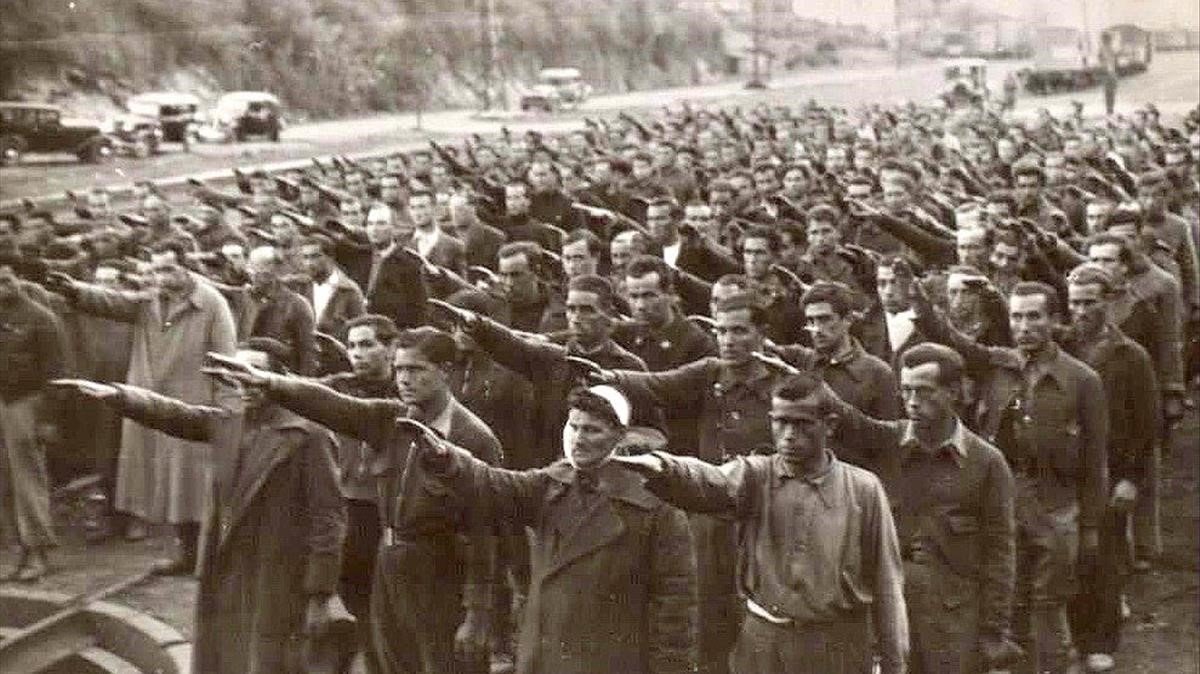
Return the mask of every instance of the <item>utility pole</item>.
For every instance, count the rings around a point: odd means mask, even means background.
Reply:
[[[479,4],[480,31],[481,35],[481,71],[483,75],[484,87],[482,104],[483,110],[490,110],[492,106],[493,72],[494,54],[495,47],[493,17],[495,9],[495,0],[478,0]]]
[[[898,71],[902,67],[902,42],[901,5],[904,0],[894,0],[894,9],[893,18],[894,22],[895,58],[895,66]]]
[[[752,42],[752,73],[750,81],[746,85],[747,89],[764,89],[766,84],[761,80],[760,63],[763,53],[761,17],[762,11],[761,4],[763,0],[751,0]]]

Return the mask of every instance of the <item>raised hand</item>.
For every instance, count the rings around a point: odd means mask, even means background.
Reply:
[[[120,395],[119,389],[115,386],[85,379],[64,378],[52,380],[49,384],[57,388],[69,389],[93,399],[104,401],[112,400]]]
[[[464,327],[469,327],[478,321],[478,314],[473,311],[455,306],[442,300],[430,298],[428,301],[431,307],[445,316],[455,323]]]
[[[618,465],[648,477],[662,474],[665,469],[665,463],[662,458],[651,454],[636,454],[634,455],[616,455],[610,458],[611,462]]]
[[[259,388],[265,388],[269,386],[273,376],[271,372],[254,367],[236,358],[213,352],[208,352],[205,357],[205,366],[201,368],[201,372],[231,384],[239,384],[243,386]]]
[[[70,297],[74,292],[76,281],[72,277],[65,273],[56,271],[49,271],[44,278],[43,285],[52,292]]]
[[[751,354],[752,357],[767,366],[771,368],[787,374],[798,374],[800,370],[788,363],[778,356],[756,351]]]
[[[604,369],[594,362],[585,358],[574,356],[567,356],[567,360],[571,373],[574,377],[583,379],[591,384],[611,384],[615,382],[615,377],[612,372]]]

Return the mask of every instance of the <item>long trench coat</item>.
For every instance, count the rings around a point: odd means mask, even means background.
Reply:
[[[191,404],[229,406],[233,392],[200,372],[207,351],[232,354],[236,347],[236,333],[231,311],[219,291],[199,279],[185,301],[165,316],[156,293],[112,291],[85,284],[76,284],[72,303],[80,311],[133,324],[132,349],[125,382]],[[127,420],[122,423],[122,438],[118,464],[115,509],[153,522],[177,524],[199,522],[204,515],[207,477],[204,445],[178,439]]]
[[[131,387],[123,387],[119,409],[128,419],[181,437],[210,443],[213,473],[209,511],[200,538],[199,572],[192,671],[196,674],[290,674],[302,672],[302,633],[308,597],[335,594],[347,524],[334,461],[335,439],[330,431],[275,406],[263,409],[257,422],[227,410],[186,404]]]

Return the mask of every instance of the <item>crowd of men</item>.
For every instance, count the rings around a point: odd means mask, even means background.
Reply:
[[[180,194],[143,182],[120,210],[103,187],[71,194],[73,213],[26,209],[0,215],[0,517],[22,552],[9,580],[33,582],[52,572],[51,483],[89,472],[104,477],[106,511],[85,518],[89,538],[145,538],[148,525],[173,524],[179,545],[157,572],[198,575],[195,672],[303,671],[315,639],[344,605],[357,621],[357,645],[373,673],[480,672],[507,660],[520,672],[882,672],[1109,671],[1117,654],[1129,574],[1150,567],[1160,549],[1159,506],[1162,458],[1197,376],[1200,109],[1169,126],[1151,104],[1128,115],[1015,118],[978,107],[873,106],[851,111],[811,103],[790,107],[667,110],[642,120],[625,113],[561,135],[511,134],[356,161],[337,156],[291,171],[235,170],[236,188],[223,190],[193,179]]]

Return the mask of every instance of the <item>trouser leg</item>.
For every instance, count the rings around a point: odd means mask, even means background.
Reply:
[[[371,600],[371,649],[374,665],[380,674],[479,674],[476,665],[465,666],[455,661],[453,646],[455,633],[462,620],[461,596],[463,561],[454,553],[453,536],[432,536],[380,547]]]
[[[37,396],[31,396],[12,402],[0,402],[0,435],[4,444],[0,449],[0,522],[0,533],[14,537],[24,549],[37,549],[57,545],[50,509],[49,480],[44,452],[37,438],[36,410],[39,402]]]
[[[699,659],[700,671],[709,674],[723,674],[727,672],[730,653],[737,639],[744,610],[740,604],[736,591],[737,548],[736,527],[734,523],[705,515],[696,514],[689,517],[693,538],[693,550],[697,561]]]
[[[1120,629],[1120,598],[1127,566],[1128,546],[1127,526],[1129,518],[1128,513],[1110,508],[1105,514],[1103,526],[1099,533],[1099,546],[1096,564],[1087,569],[1081,569],[1079,581],[1080,591],[1071,601],[1069,608],[1070,625],[1078,649],[1083,653],[1115,653],[1119,643]]]
[[[369,642],[370,630],[370,600],[380,533],[378,508],[374,502],[347,498],[348,529],[343,548],[342,566],[339,581],[339,594],[349,612],[356,618],[359,637],[360,648],[364,650]]]
[[[1162,460],[1162,448],[1156,444],[1147,458],[1143,483],[1139,488],[1138,498],[1135,505],[1133,521],[1134,553],[1137,559],[1152,560],[1157,559],[1162,549],[1160,506],[1160,488]]]
[[[1076,563],[1078,548],[1078,508],[1074,505],[1054,511],[1045,511],[1040,504],[1026,496],[1018,496],[1018,582],[1021,593],[1018,597],[1018,604],[1028,621],[1025,643],[1031,667],[1025,671],[1056,674],[1075,671],[1078,663],[1067,615],[1067,603],[1077,590]]]
[[[856,616],[843,623],[790,625],[782,626],[770,624],[758,617],[746,615],[730,660],[730,670],[736,674],[869,674],[872,666],[871,644],[866,615]]]
[[[194,565],[197,559],[199,542],[200,524],[193,522],[188,523],[182,523],[175,525],[176,535],[178,539],[180,558]]]
[[[905,592],[910,628],[910,671],[914,674],[976,674],[980,666],[978,647],[978,580],[965,578],[956,574],[947,566],[926,553],[927,558],[905,563]]]

